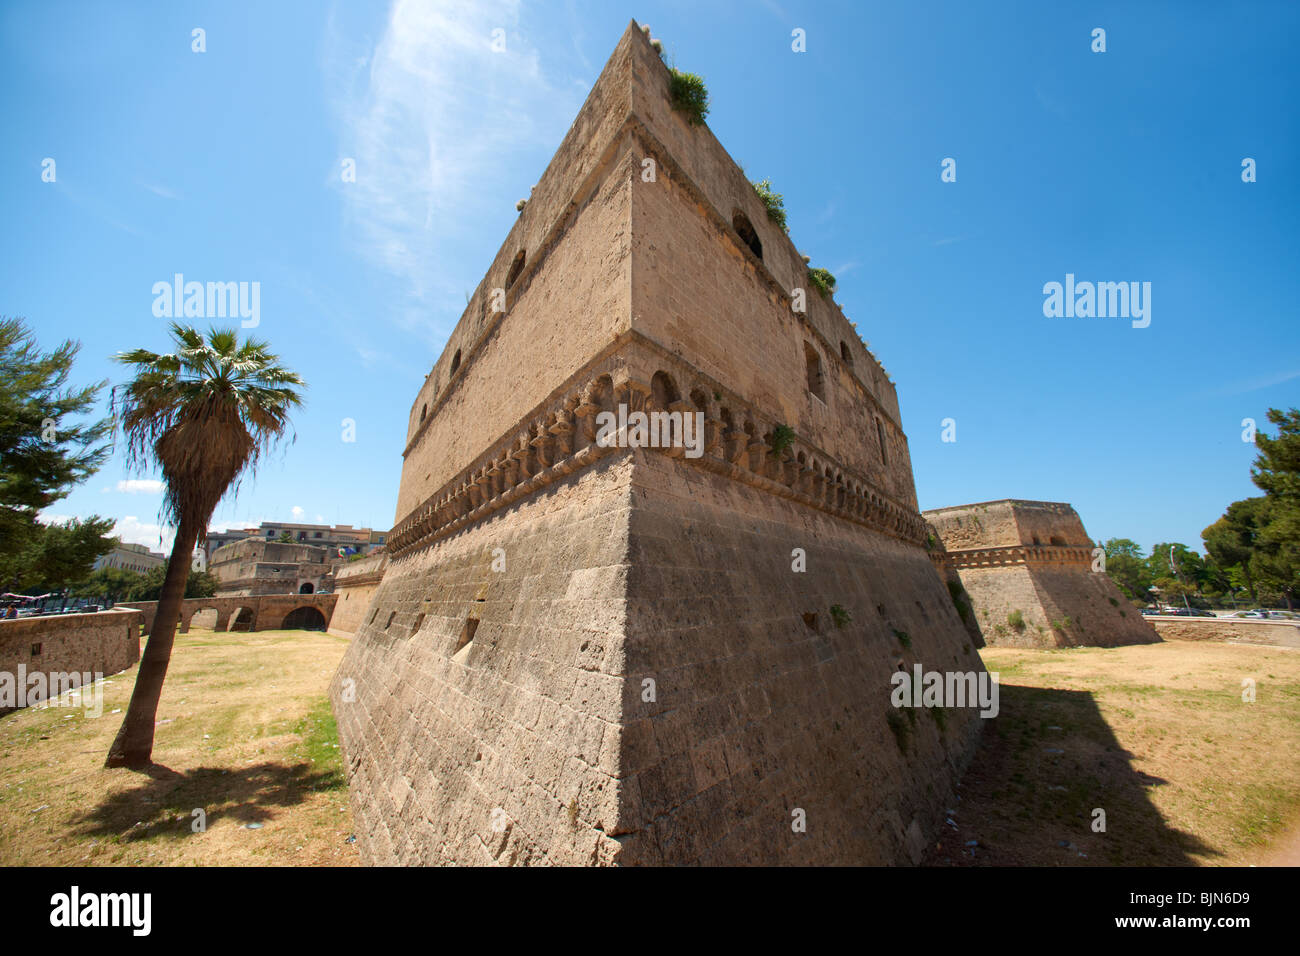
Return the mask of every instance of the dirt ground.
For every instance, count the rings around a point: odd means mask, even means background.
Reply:
[[[958,791],[960,796],[925,861],[931,865],[1295,865],[1300,846],[1300,650],[1238,644],[1172,641],[1124,648],[1078,648],[1047,651],[987,647],[981,652],[987,668],[1001,674],[1001,714],[985,728],[980,748]],[[1253,681],[1254,702],[1243,701],[1246,680]]]
[[[91,718],[83,707],[41,705],[0,717],[0,865],[356,865],[357,858],[334,721],[324,692],[348,641],[319,632],[283,631],[220,634],[196,629],[177,639],[159,710],[153,769],[147,773],[101,767],[134,685],[135,668],[105,679],[102,716]],[[194,811],[202,811],[206,832],[195,832],[201,818]]]
[[[1296,865],[1300,851],[1300,650],[1173,640],[1159,645],[1050,651],[985,648],[985,665],[1001,674],[1001,714],[990,724],[926,862],[930,865]],[[152,773],[101,767],[134,683],[134,669],[106,679],[102,717],[87,717],[82,707],[38,706],[0,717],[0,865],[356,865],[357,857],[334,725],[325,690],[348,642],[326,634],[301,631],[218,634],[196,629],[178,638],[161,705]],[[1255,701],[1243,702],[1243,679],[1254,681]],[[206,815],[206,832],[195,832],[196,808]],[[1097,810],[1105,811],[1105,831],[1093,830]]]

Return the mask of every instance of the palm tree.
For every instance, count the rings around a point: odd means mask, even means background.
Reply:
[[[211,329],[206,338],[194,328],[173,323],[170,330],[178,351],[160,355],[141,348],[117,355],[115,360],[136,368],[135,377],[112,402],[125,436],[127,465],[139,469],[159,466],[165,483],[163,517],[177,529],[155,618],[143,653],[127,713],[104,766],[146,767],[151,761],[156,715],[194,550],[223,495],[288,431],[289,413],[303,403],[297,388],[305,387],[299,375],[283,367],[265,343],[249,339],[240,345],[235,329]]]

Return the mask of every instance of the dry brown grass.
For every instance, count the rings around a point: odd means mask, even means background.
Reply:
[[[0,718],[0,863],[11,865],[356,865],[355,844],[348,844],[352,823],[326,688],[348,641],[318,632],[290,631],[221,634],[196,629],[178,637],[160,706],[152,770],[147,773],[102,767],[133,687],[135,668],[106,679],[102,717],[88,718],[79,707],[33,707]],[[193,809],[206,811],[207,832],[192,833]]]
[[[963,783],[953,819],[926,857],[928,863],[940,865],[1244,865],[1283,862],[1294,842],[1300,815],[1300,652],[1292,649],[1218,643],[1173,642],[1121,648],[1079,648],[1051,651],[987,648],[981,653],[988,669],[1001,673],[1001,714],[989,726]],[[1257,701],[1242,702],[1242,678],[1255,680]],[[1106,810],[1106,833],[1092,832],[1093,809]],[[978,840],[972,855],[965,843]]]

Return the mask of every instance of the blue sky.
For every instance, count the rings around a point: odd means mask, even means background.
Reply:
[[[1071,501],[1093,536],[1192,543],[1230,501],[1254,494],[1241,420],[1300,403],[1296,289],[1300,5],[1292,3],[861,3],[553,2],[133,4],[10,2],[0,8],[0,101],[5,147],[0,153],[0,314],[25,316],[48,347],[65,336],[82,341],[77,379],[124,378],[108,356],[127,347],[166,348],[165,321],[154,317],[152,286],[181,272],[188,280],[260,282],[260,334],[310,383],[308,407],[297,418],[297,439],[218,509],[214,526],[293,520],[392,525],[407,412],[415,393],[516,216],[514,205],[537,180],[630,18],[649,24],[678,67],[703,74],[713,101],[708,125],[752,178],[769,178],[784,196],[794,242],[839,278],[838,300],[897,382],[922,509],[1006,497]],[[125,539],[159,547],[157,486],[114,460],[50,514],[114,516]],[[1079,280],[1151,282],[1151,326],[1138,330],[1121,318],[1045,318],[1042,286],[1070,273]],[[1257,161],[1257,183],[1241,182],[1242,158]],[[957,182],[940,182],[945,157],[957,160]],[[1093,28],[1106,29],[1106,53],[1091,52]],[[956,442],[941,442],[942,419],[956,420]],[[793,29],[806,30],[807,52],[791,51]],[[192,52],[194,28],[205,30],[206,53]],[[356,183],[340,176],[346,158],[356,160]],[[44,159],[55,159],[55,182],[42,182]],[[356,421],[355,442],[343,442],[343,419]],[[490,49],[495,28],[505,30],[505,52]]]

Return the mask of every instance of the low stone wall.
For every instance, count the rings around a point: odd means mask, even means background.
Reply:
[[[1233,642],[1292,647],[1300,647],[1300,624],[1283,621],[1226,617],[1189,617],[1160,615],[1146,617],[1164,640]]]
[[[139,610],[115,609],[93,613],[57,615],[0,621],[0,675],[13,675],[2,679],[18,681],[18,674],[44,673],[47,683],[52,674],[86,673],[108,675],[122,671],[138,662],[140,650],[140,628],[145,615]],[[16,708],[0,704],[0,714]]]

